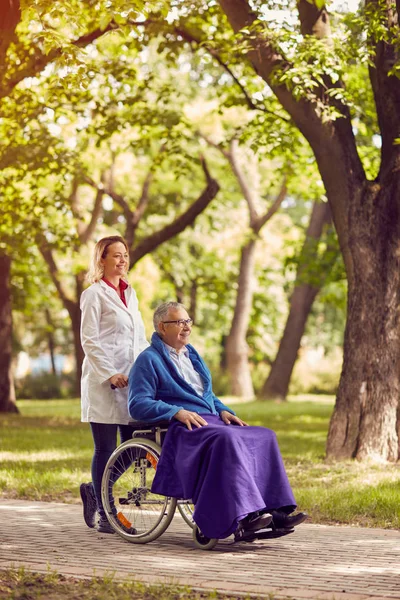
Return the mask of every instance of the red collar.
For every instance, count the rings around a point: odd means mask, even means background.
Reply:
[[[120,280],[119,284],[119,288],[121,291],[125,291],[127,288],[128,287],[128,283],[121,279]],[[118,288],[111,283],[111,282],[104,278],[102,278],[102,281],[115,290],[118,291]]]
[[[127,307],[127,304],[125,296],[125,291],[128,287],[128,283],[120,278],[119,285],[119,289],[106,279],[102,277],[102,281],[117,292],[119,295],[124,305]]]

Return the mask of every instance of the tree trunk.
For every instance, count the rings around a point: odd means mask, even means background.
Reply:
[[[82,365],[84,357],[84,353],[81,345],[80,336],[81,312],[79,302],[77,302],[73,309],[70,306],[69,313],[71,319],[73,336],[76,368],[76,392],[78,396],[80,396],[80,392],[82,369]]]
[[[46,322],[48,326],[48,331],[47,335],[48,343],[48,348],[50,356],[53,375],[57,375],[56,367],[55,362],[55,349],[54,334],[53,325],[50,312],[48,308],[46,308],[45,311]]]
[[[233,395],[248,398],[254,398],[254,392],[248,360],[248,347],[246,339],[252,305],[253,291],[253,281],[254,263],[256,244],[256,240],[253,239],[242,248],[240,266],[237,295],[233,319],[230,332],[226,340],[226,360],[227,368],[230,384],[230,390]]]
[[[189,314],[192,319],[196,324],[197,316],[197,305],[198,287],[196,279],[191,281],[190,291],[190,295]]]
[[[307,262],[316,260],[315,252],[317,248],[315,243],[320,239],[324,227],[331,219],[328,203],[314,203],[301,254],[302,259],[298,268],[295,286],[290,302],[289,313],[276,357],[260,394],[261,399],[276,398],[282,400],[286,399],[293,370],[298,354],[308,317],[315,299],[324,282],[326,272],[318,273],[319,285],[313,285],[303,282],[303,272],[307,272]]]
[[[10,284],[10,276],[11,260],[6,254],[0,254],[0,276],[2,283],[0,287],[0,412],[19,412],[14,399],[13,388],[13,384],[11,376],[12,348],[12,310]]]
[[[349,247],[354,263],[354,278],[349,278],[348,299],[348,313],[344,344],[344,361],[334,413],[331,421],[327,444],[327,457],[338,459],[356,458],[361,460],[367,458],[394,461],[399,459],[399,424],[397,420],[399,414],[400,374],[400,363],[399,308],[400,304],[399,209],[397,203],[400,187],[400,176],[399,171],[387,175],[387,184],[368,183],[360,193],[356,195],[348,216],[353,229]]]
[[[308,284],[304,284],[295,287],[290,303],[290,309],[282,338],[279,347],[277,355],[272,365],[271,370],[260,394],[260,399],[273,399],[286,400],[291,377],[298,354],[306,323],[314,301],[319,289]]]

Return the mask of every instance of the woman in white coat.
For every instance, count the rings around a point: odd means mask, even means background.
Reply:
[[[105,466],[117,443],[117,429],[122,443],[131,437],[133,429],[128,424],[131,420],[127,407],[127,388],[129,371],[140,352],[148,346],[136,294],[125,278],[129,267],[129,256],[127,244],[123,238],[118,236],[111,236],[101,239],[95,246],[92,262],[87,278],[93,284],[81,294],[81,342],[85,355],[82,369],[81,392],[81,421],[90,423],[94,444],[94,453],[92,461],[92,483],[81,484],[80,491],[84,509],[84,520],[89,527],[94,527],[96,510],[99,514],[98,531],[104,533],[114,533],[108,523],[101,500],[101,481]]]

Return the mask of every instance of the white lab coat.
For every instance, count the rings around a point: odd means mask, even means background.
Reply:
[[[82,368],[81,393],[81,421],[114,424],[127,424],[132,420],[129,415],[127,406],[128,388],[111,390],[109,378],[117,373],[123,373],[128,376],[130,370],[139,353],[149,346],[145,336],[144,324],[139,310],[136,293],[130,285],[125,291],[126,307],[115,290],[102,281],[93,284],[82,293],[80,304],[82,313],[81,328],[81,342],[85,355]]]

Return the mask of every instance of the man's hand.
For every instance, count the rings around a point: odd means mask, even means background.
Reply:
[[[117,388],[125,388],[128,384],[128,377],[122,373],[118,373],[109,378],[109,383]]]
[[[209,425],[198,413],[191,411],[186,410],[181,408],[174,416],[174,418],[186,425],[189,430],[192,430],[192,425],[198,428],[204,426]]]
[[[222,419],[224,423],[228,425],[232,423],[241,426],[248,426],[248,424],[240,419],[240,418],[225,410],[222,410],[220,414],[220,418]]]

